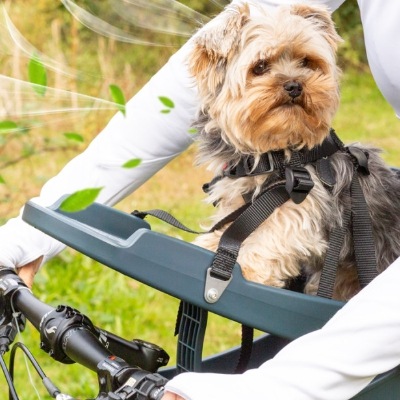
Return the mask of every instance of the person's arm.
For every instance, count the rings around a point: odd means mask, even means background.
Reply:
[[[400,258],[350,301],[321,329],[299,338],[288,345],[273,358],[257,369],[250,370],[241,375],[229,375],[205,373],[184,373],[171,380],[166,387],[170,394],[164,396],[163,400],[180,400],[172,394],[176,394],[187,400],[215,400],[225,399],[234,400],[251,399],[286,400],[290,399],[301,400],[346,400],[351,398],[368,385],[375,376],[400,365],[400,297],[398,288],[400,280]]]
[[[346,0],[249,0],[248,2],[249,4],[254,3],[258,3],[270,7],[274,7],[282,5],[290,5],[296,3],[307,3],[323,5],[325,6],[332,12],[339,8]],[[243,0],[233,0],[232,3],[243,3]]]
[[[93,141],[85,151],[67,164],[60,173],[45,184],[39,197],[33,200],[44,206],[51,205],[62,196],[84,188],[103,187],[97,201],[110,205],[115,204],[130,193],[153,175],[192,143],[193,135],[188,132],[196,111],[196,90],[185,64],[186,55],[190,44],[187,44],[173,56],[163,68],[127,104],[126,118],[120,113],[116,114],[107,126]],[[23,222],[18,216],[0,228],[0,265],[11,268],[20,267],[30,263],[30,268],[37,269],[38,265],[58,253],[65,246]],[[175,106],[168,115],[161,112],[163,106],[158,97],[164,95],[174,101]],[[123,163],[137,157],[143,161],[138,167],[131,169],[122,168]]]

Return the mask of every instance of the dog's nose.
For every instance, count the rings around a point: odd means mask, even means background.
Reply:
[[[288,92],[289,96],[293,98],[293,99],[301,95],[303,89],[301,83],[293,81],[289,81],[291,82],[288,82],[283,85],[284,89]]]

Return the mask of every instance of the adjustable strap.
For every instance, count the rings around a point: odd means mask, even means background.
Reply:
[[[250,360],[253,348],[254,334],[254,328],[250,327],[246,325],[241,325],[241,345],[239,357],[234,373],[238,374],[243,373],[246,371]]]
[[[355,171],[351,186],[352,208],[352,218],[353,238],[355,251],[355,255],[357,266],[358,276],[361,288],[363,288],[369,284],[378,274],[377,269],[375,246],[370,215],[360,183],[357,171]]]
[[[336,278],[340,252],[343,246],[345,235],[349,228],[351,217],[351,211],[350,206],[344,209],[343,222],[341,226],[338,226],[333,229],[330,234],[329,243],[320,279],[317,295],[318,296],[331,299],[333,295],[334,286]],[[346,197],[350,200],[350,191],[347,189],[344,195]]]
[[[143,211],[134,210],[131,214],[139,218],[144,219],[147,215],[152,216],[161,220],[175,227],[187,232],[195,234],[200,234],[204,232],[201,232],[195,231],[189,228],[183,224],[169,213],[163,210],[159,209],[155,209],[151,210]]]
[[[208,231],[196,231],[189,228],[183,224],[173,216],[169,213],[160,209],[156,209],[144,211],[135,210],[130,214],[142,219],[143,219],[147,216],[151,216],[156,218],[167,223],[172,226],[185,231],[189,233],[198,234],[203,234],[210,233],[222,228],[228,223],[233,221],[245,210],[250,206],[250,203],[247,203],[235,210],[231,213],[218,222]]]
[[[317,294],[323,297],[332,298],[339,259],[340,252],[343,246],[345,236],[351,224],[355,256],[359,282],[362,289],[378,275],[374,240],[372,228],[372,224],[367,204],[360,183],[359,171],[365,175],[369,175],[368,162],[368,157],[361,149],[349,147],[348,152],[353,158],[355,166],[350,188],[345,191],[344,195],[352,207],[347,207],[344,211],[342,226],[337,227],[331,232],[329,244],[321,276]]]
[[[270,216],[274,210],[291,198],[285,188],[285,182],[280,181],[271,187],[261,195],[248,207],[240,215],[224,232],[221,237],[218,248],[211,267],[210,276],[225,281],[231,278],[233,268],[235,264],[242,242]]]

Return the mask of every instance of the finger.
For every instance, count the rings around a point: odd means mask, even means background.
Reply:
[[[39,258],[25,265],[17,270],[17,272],[19,276],[25,283],[29,288],[32,288],[34,278],[41,264],[43,257],[39,257]]]
[[[175,394],[170,392],[166,392],[163,396],[161,400],[184,400],[183,398]]]

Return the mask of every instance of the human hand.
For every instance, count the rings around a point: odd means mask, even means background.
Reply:
[[[184,398],[174,393],[166,391],[161,400],[185,400]]]
[[[37,259],[21,267],[17,270],[18,275],[25,283],[29,288],[32,288],[34,278],[41,264],[43,257],[44,256],[42,256]]]

